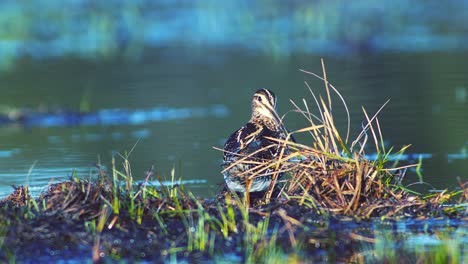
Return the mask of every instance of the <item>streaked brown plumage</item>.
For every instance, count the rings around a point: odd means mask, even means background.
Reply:
[[[281,120],[276,112],[276,98],[273,92],[266,89],[260,89],[254,94],[252,102],[252,114],[251,118],[248,122],[229,137],[224,146],[224,169],[223,173],[226,184],[230,190],[238,192],[246,192],[246,179],[255,172],[244,173],[245,171],[250,170],[258,165],[252,163],[266,162],[275,158],[281,150],[280,143],[266,138],[286,139],[287,134],[287,130],[282,124]],[[252,177],[252,182],[249,191],[252,192],[264,191],[270,186],[272,175],[274,170],[270,168]],[[242,162],[232,166],[233,163],[246,156],[250,156]]]

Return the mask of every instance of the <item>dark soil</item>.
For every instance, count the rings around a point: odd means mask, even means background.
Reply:
[[[13,260],[24,263],[48,262],[58,260],[91,259],[95,261],[136,260],[145,260],[155,262],[166,262],[174,258],[194,263],[212,260],[217,256],[222,259],[226,256],[242,262],[246,261],[246,236],[249,235],[242,212],[242,207],[237,204],[241,199],[232,198],[232,194],[224,190],[214,199],[195,199],[181,187],[174,187],[178,194],[176,199],[168,195],[172,188],[153,189],[159,196],[143,196],[141,190],[148,187],[139,186],[132,194],[138,193],[133,201],[134,206],[142,209],[140,220],[128,210],[131,201],[130,196],[122,187],[116,195],[107,179],[94,182],[73,179],[68,181],[52,185],[38,198],[34,200],[29,196],[28,188],[23,186],[15,187],[14,192],[0,202],[0,236],[5,236],[1,245],[0,260],[4,261]],[[296,199],[276,198],[269,204],[263,204],[263,193],[251,195],[252,205],[248,213],[248,222],[254,226],[269,217],[268,232],[253,246],[254,250],[264,250],[269,240],[275,237],[275,243],[284,253],[295,254],[309,261],[350,261],[355,257],[356,251],[373,243],[375,228],[375,217],[388,215],[394,207],[390,206],[374,209],[369,219],[365,220],[333,214],[332,210],[321,208],[312,208],[301,203]],[[446,219],[459,219],[442,222],[444,227],[466,225],[466,212],[453,210],[449,214],[442,206],[427,202],[405,207],[385,220],[378,220],[380,225],[396,233],[396,220],[400,217],[421,223],[439,217]],[[204,230],[214,238],[207,242],[207,250],[189,250],[190,232],[194,233],[200,217],[205,217]],[[223,235],[219,227],[215,225],[216,221],[222,222],[223,215],[227,215],[230,208],[234,213],[235,231],[231,228],[227,236]],[[115,197],[119,200],[121,210],[117,213],[113,212],[111,204]],[[100,219],[104,219],[102,229],[98,228]],[[273,197],[278,197],[278,193],[274,193]],[[211,221],[206,220],[208,214]],[[392,204],[396,201],[388,201]]]

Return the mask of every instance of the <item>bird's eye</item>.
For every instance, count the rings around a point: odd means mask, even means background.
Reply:
[[[256,99],[260,102],[262,102],[262,98],[259,96],[257,96]]]

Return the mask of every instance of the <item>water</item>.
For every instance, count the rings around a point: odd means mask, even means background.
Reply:
[[[313,100],[302,82],[306,79],[316,91],[324,94],[322,82],[297,70],[301,68],[320,73],[320,57],[312,55],[297,55],[280,61],[266,56],[255,56],[242,54],[224,55],[223,63],[208,63],[200,59],[182,63],[167,60],[164,50],[151,50],[149,59],[138,62],[115,61],[104,63],[93,63],[77,60],[54,60],[43,63],[27,62],[15,71],[0,76],[4,105],[37,109],[41,107],[78,109],[84,100],[88,102],[90,115],[111,109],[124,109],[131,113],[150,111],[159,107],[174,109],[194,109],[218,106],[224,110],[220,115],[210,114],[195,116],[188,115],[173,119],[145,119],[141,122],[131,123],[88,124],[57,126],[31,125],[26,127],[12,124],[0,127],[1,138],[0,189],[3,195],[11,190],[9,185],[29,183],[34,186],[43,186],[53,179],[58,180],[68,177],[75,171],[82,177],[88,177],[98,159],[109,166],[112,155],[119,153],[123,155],[133,149],[130,156],[133,172],[137,179],[142,179],[152,164],[158,174],[169,179],[171,170],[175,168],[176,176],[188,180],[206,180],[206,183],[191,185],[195,193],[202,196],[211,196],[219,189],[217,184],[223,181],[220,171],[221,153],[211,147],[221,147],[226,137],[249,119],[251,97],[256,88],[265,87],[277,92],[280,114],[293,108],[289,98],[299,102],[304,97],[313,105]],[[388,99],[392,99],[379,117],[387,144],[398,146],[413,144],[408,153],[416,159],[419,153],[423,154],[423,178],[436,188],[455,187],[459,176],[466,180],[466,156],[468,123],[462,121],[467,118],[466,96],[458,95],[468,83],[466,55],[453,53],[401,53],[366,54],[365,61],[361,56],[325,57],[328,77],[346,98],[350,111],[353,131],[350,138],[355,138],[364,119],[360,106],[364,106],[369,113],[374,113]],[[298,114],[288,113],[285,124],[292,130],[308,125]],[[337,99],[335,111],[343,135],[346,127],[345,115]],[[413,182],[418,180],[413,172],[409,174]],[[298,137],[305,143],[311,139]],[[438,66],[432,66],[431,61],[437,62]],[[209,50],[207,56],[217,51]]]
[[[351,141],[359,134],[364,118],[362,107],[372,116],[389,98],[390,102],[378,117],[387,148],[410,145],[402,164],[416,163],[421,159],[424,184],[410,185],[417,190],[426,192],[436,189],[453,189],[468,178],[468,51],[467,1],[394,1],[386,3],[363,0],[353,1],[353,6],[337,1],[237,1],[227,5],[224,1],[124,1],[96,3],[84,0],[64,1],[7,1],[0,2],[0,198],[12,192],[11,185],[28,184],[33,194],[38,195],[49,183],[67,179],[74,174],[84,178],[96,177],[98,163],[109,169],[113,156],[120,164],[122,156],[129,157],[133,175],[139,183],[152,166],[165,184],[183,183],[198,196],[212,197],[220,190],[222,153],[212,147],[221,148],[226,138],[249,119],[251,97],[258,88],[269,88],[277,94],[279,113],[286,114],[285,123],[291,131],[308,125],[293,109],[290,98],[300,105],[304,97],[313,108],[314,102],[303,82],[308,82],[316,93],[325,94],[322,82],[298,69],[321,74],[320,59],[324,57],[328,79],[345,97],[351,116]],[[357,233],[377,240],[352,251],[359,255],[368,252],[391,256],[407,252],[419,255],[437,251],[446,244],[465,261],[466,220],[407,220],[387,224],[381,221],[344,222],[330,229],[330,240],[340,234]],[[346,131],[346,113],[336,97],[333,114],[343,136]],[[409,170],[404,185],[420,181],[414,170]],[[336,251],[317,252],[317,258],[336,258]],[[298,135],[296,140],[310,145],[310,138]],[[31,119],[20,119],[18,113],[30,113]],[[368,149],[368,158],[374,158],[375,150]],[[7,121],[5,114],[19,122]],[[439,238],[446,232],[449,240]],[[160,181],[152,179],[151,184],[157,185]]]
[[[273,90],[278,95],[279,113],[285,113],[293,108],[289,99],[299,102],[305,97],[312,106],[313,100],[303,82],[308,81],[315,91],[323,93],[322,82],[298,70],[303,69],[321,74],[320,57],[325,59],[328,78],[343,94],[350,109],[352,129],[351,139],[356,138],[364,118],[361,106],[370,114],[375,113],[387,100],[392,99],[379,118],[387,146],[412,144],[406,163],[415,163],[420,156],[423,160],[424,189],[453,188],[458,185],[458,179],[467,181],[468,116],[467,91],[466,12],[460,12],[468,1],[449,1],[443,5],[446,12],[439,12],[439,1],[426,1],[422,4],[405,8],[406,2],[376,6],[364,0],[351,7],[337,3],[298,1],[287,4],[274,1],[254,4],[246,0],[227,6],[214,1],[205,1],[195,4],[180,1],[173,3],[139,1],[110,7],[105,4],[88,5],[85,0],[67,2],[71,11],[64,15],[62,6],[48,1],[34,1],[30,5],[5,0],[0,15],[4,38],[0,40],[0,109],[2,113],[14,113],[14,109],[29,109],[40,113],[53,112],[58,115],[45,115],[42,123],[4,124],[0,126],[0,197],[12,191],[10,185],[29,184],[38,192],[50,182],[65,179],[74,173],[82,177],[92,177],[97,161],[109,166],[111,158],[129,153],[134,176],[141,180],[153,164],[157,174],[168,180],[173,169],[177,179],[184,178],[197,195],[208,197],[215,194],[223,180],[220,171],[221,153],[211,147],[222,147],[224,140],[249,119],[250,101],[254,91],[263,87]],[[298,114],[288,113],[285,122],[291,131],[308,125]],[[334,116],[344,135],[346,126],[345,113],[335,99]],[[76,116],[70,121],[60,125],[62,113],[75,113],[84,109],[90,116]],[[414,171],[410,171],[407,184],[418,180]],[[299,141],[310,144],[310,139],[298,136]],[[35,12],[37,6],[41,6],[41,12]]]

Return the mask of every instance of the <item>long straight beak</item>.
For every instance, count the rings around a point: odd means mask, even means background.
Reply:
[[[282,129],[284,133],[288,133],[288,131],[283,124],[282,120],[277,113],[275,109],[269,106],[266,106],[269,111],[273,117],[278,126]]]
[[[282,126],[282,121],[277,113],[275,109],[268,105],[266,105],[266,107],[269,111],[273,117],[275,121],[278,125],[278,126]]]
[[[283,124],[283,121],[279,116],[275,109],[269,106],[266,106],[266,107],[271,114],[282,131],[286,134],[290,133],[289,132]],[[296,139],[291,135],[290,139],[292,142],[296,142]]]

